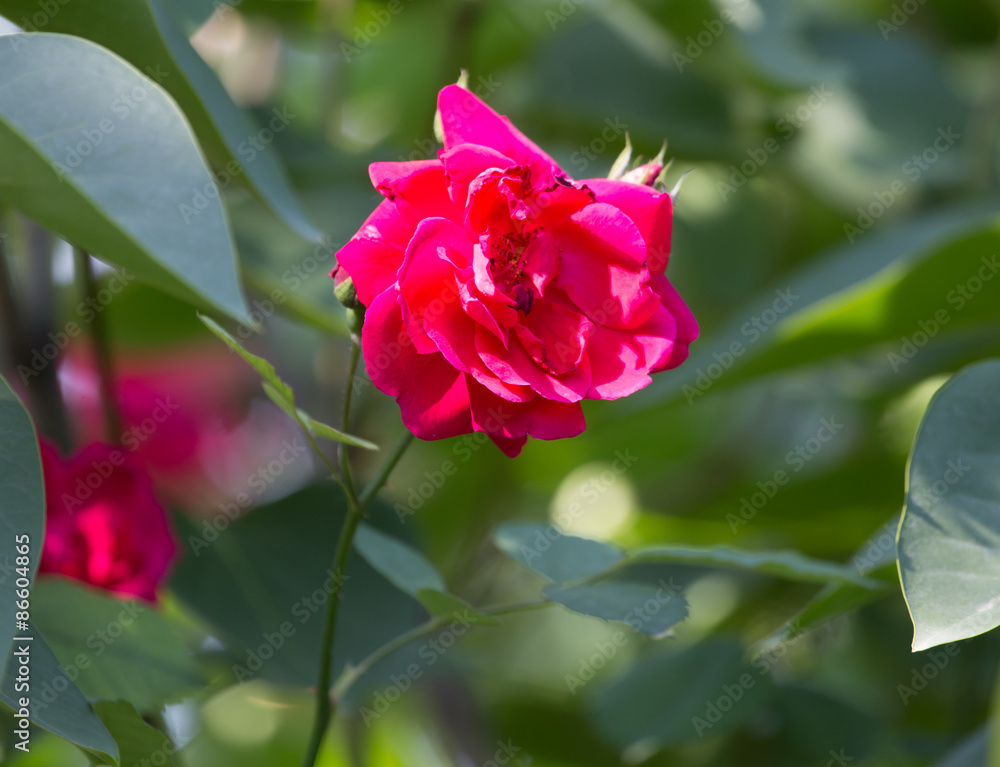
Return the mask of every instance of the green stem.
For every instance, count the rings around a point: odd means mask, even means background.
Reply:
[[[347,372],[347,383],[345,391],[342,415],[342,431],[346,434],[350,432],[350,414],[355,377],[360,357],[360,345],[358,339],[352,335],[352,340]],[[338,442],[338,452],[339,464],[346,483],[350,484],[351,492],[354,493],[353,479],[351,472],[347,445]]]
[[[366,508],[385,484],[389,476],[413,440],[415,436],[407,430],[400,438],[391,453],[360,496],[359,502],[362,509]]]
[[[333,686],[332,696],[335,701],[341,701],[346,694],[357,680],[377,664],[411,642],[434,633],[455,622],[453,616],[437,616],[397,637],[378,648],[356,665],[345,668]],[[512,614],[547,607],[554,603],[547,600],[533,600],[524,602],[499,604],[476,609],[480,614],[498,616]]]
[[[328,603],[321,645],[320,665],[316,691],[316,713],[309,742],[302,767],[314,767],[327,729],[336,711],[337,699],[331,696],[333,653],[340,600],[339,588],[343,584],[347,562],[353,544],[353,540],[366,508],[400,459],[414,436],[408,432],[377,472],[376,478],[359,499],[357,494],[346,450],[340,451],[340,470],[323,455],[307,430],[307,435],[313,448],[321,457],[343,488],[348,506],[346,515],[339,537],[332,568],[332,577],[338,591],[331,595]],[[358,344],[353,342],[346,383],[343,423],[345,432],[349,424],[351,397],[359,356]]]
[[[112,356],[108,331],[103,312],[96,312],[91,323],[92,327],[91,338],[94,348],[99,380],[99,385],[108,438],[111,443],[120,442],[122,434],[122,422],[118,407],[113,370]],[[82,292],[92,305],[97,302],[97,289],[90,255],[82,249],[74,248],[75,262],[77,277]]]
[[[329,598],[321,646],[320,666],[316,692],[316,712],[308,748],[303,764],[304,767],[313,767],[318,756],[326,730],[336,710],[335,701],[331,699],[330,692],[333,658],[333,650],[340,600],[340,589],[343,582],[347,559],[352,547],[353,539],[363,514],[352,491],[347,493],[348,501],[348,510],[340,534],[332,568],[334,585],[337,589]]]

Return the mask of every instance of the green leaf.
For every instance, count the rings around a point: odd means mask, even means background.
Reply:
[[[259,126],[233,102],[216,75],[190,44],[184,31],[181,15],[171,3],[158,0],[74,0],[61,6],[47,20],[46,31],[61,32],[85,38],[106,48],[157,80],[182,109],[213,167],[217,169],[220,185],[225,186],[234,181],[245,185],[263,202],[303,237],[313,240],[319,239],[319,233],[308,220],[296,199],[272,143],[274,134],[284,131],[296,116],[285,110],[276,109],[265,127]],[[189,206],[192,223],[202,218],[206,212],[199,207],[207,200],[217,203],[202,182],[188,187],[173,202],[174,207],[183,204]],[[0,0],[0,11],[13,18],[32,15],[39,7],[31,0]],[[196,16],[203,18],[204,10]]]
[[[590,718],[598,733],[624,752],[628,762],[638,762],[664,747],[720,734],[736,728],[758,713],[773,691],[769,678],[752,669],[744,662],[742,649],[735,643],[716,640],[703,643],[682,651],[659,653],[641,659],[596,695],[590,709]]]
[[[370,450],[379,450],[378,445],[367,440],[347,434],[327,424],[321,422],[310,416],[300,409],[296,410],[309,429],[314,436],[360,447]]]
[[[913,651],[917,651],[982,634],[1000,624],[1000,600],[997,596],[997,585],[1000,580],[1000,360],[991,360],[965,367],[934,395],[921,423],[910,458],[904,511],[897,539],[897,554],[903,591],[914,626]]]
[[[270,362],[249,352],[235,339],[216,322],[210,318],[199,315],[206,327],[226,344],[252,367],[264,380],[263,388],[268,397],[296,422],[308,434],[372,450],[379,450],[378,446],[371,442],[355,436],[346,434],[313,418],[295,406],[293,389],[280,378]]]
[[[26,587],[33,580],[42,550],[45,512],[44,487],[38,444],[33,424],[25,408],[4,379],[0,376],[0,567],[4,576],[0,579],[0,663],[5,659],[11,637],[15,635],[17,604],[18,578],[24,578],[21,585]],[[18,545],[25,546],[28,558],[23,572],[18,572],[18,556],[26,556],[18,551]]]
[[[545,597],[575,612],[604,620],[625,623],[635,630],[657,639],[669,636],[673,627],[688,616],[688,603],[682,595],[661,585],[626,581],[604,581],[596,583],[569,587],[552,584],[545,587],[542,592]]]
[[[817,583],[848,583],[869,588],[876,588],[880,585],[863,576],[852,566],[838,564],[810,558],[796,551],[742,551],[720,546],[716,547],[667,547],[653,546],[629,552],[628,564],[657,563],[669,563],[739,570],[758,573],[794,581]]]
[[[417,550],[408,544],[369,525],[362,523],[358,528],[354,541],[354,548],[370,566],[403,592],[417,599],[432,615],[445,617],[460,613],[468,622],[483,625],[497,625],[498,621],[477,611],[463,600],[447,592],[443,579],[430,562]]]
[[[284,499],[256,509],[217,534],[205,535],[205,527],[178,516],[175,523],[187,548],[186,555],[176,564],[170,585],[175,595],[213,629],[213,633],[228,648],[230,665],[225,678],[238,681],[257,678],[304,687],[315,685],[325,612],[329,598],[341,599],[334,658],[335,676],[348,662],[357,664],[376,649],[421,622],[424,611],[355,553],[349,558],[345,583],[335,583],[329,567],[346,509],[341,491],[329,482],[304,489]],[[399,664],[374,669],[371,684],[389,683],[388,674],[403,669],[413,658],[399,652]],[[368,513],[373,520],[395,518],[392,511],[375,503]],[[362,694],[366,683],[362,682],[350,694]]]
[[[91,709],[84,695],[64,670],[36,627],[32,625],[27,633],[33,640],[18,644],[30,645],[30,721],[95,755],[105,764],[119,764],[119,751],[117,745],[105,726]],[[0,700],[16,714],[21,708],[21,701],[26,692],[15,687],[19,665],[18,656],[10,654],[0,691]]]
[[[91,698],[111,699],[126,698],[142,712],[157,711],[165,703],[202,686],[204,682],[191,654],[174,633],[167,620],[150,605],[137,599],[122,601],[73,581],[57,578],[43,578],[34,586],[32,619],[47,639],[53,651],[66,669],[78,674],[75,678],[80,689]]]
[[[354,541],[354,548],[372,567],[402,591],[415,597],[423,590],[446,592],[446,587],[440,575],[426,558],[414,548],[393,537],[362,523],[358,528]]]
[[[147,724],[133,706],[127,701],[114,701],[101,700],[93,704],[94,711],[107,728],[118,745],[120,752],[120,763],[127,767],[132,767],[145,764],[155,764],[170,767],[177,765],[176,747],[164,734]]]
[[[294,395],[291,387],[278,376],[274,367],[270,362],[245,350],[243,346],[215,321],[208,317],[200,316],[201,321],[205,324],[207,328],[225,343],[257,372],[265,381],[269,383],[284,400],[289,403],[294,403]]]
[[[419,589],[416,594],[418,601],[433,615],[437,617],[453,617],[457,615],[470,624],[492,626],[500,624],[497,619],[479,612],[474,608],[458,597],[448,593],[432,589]]]
[[[112,53],[88,41],[60,34],[5,35],[0,43],[0,198],[72,243],[133,273],[140,279],[193,303],[218,309],[242,320],[248,316],[236,273],[236,259],[225,214],[218,198],[206,199],[198,215],[189,218],[180,205],[213,181],[183,113],[161,87]],[[54,19],[77,10],[63,5]]]
[[[623,560],[625,554],[620,548],[606,543],[564,534],[555,527],[531,523],[509,523],[498,526],[493,532],[493,540],[498,549],[523,566],[554,583],[563,583],[595,575],[609,569]]]

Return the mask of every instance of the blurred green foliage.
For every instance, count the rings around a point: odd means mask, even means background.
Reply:
[[[471,87],[580,179],[605,176],[628,134],[637,151],[651,157],[667,138],[673,181],[689,170],[677,198],[669,275],[703,328],[689,362],[627,402],[587,404],[587,433],[563,442],[531,441],[516,461],[472,437],[414,445],[393,477],[375,521],[427,552],[452,592],[474,606],[533,597],[541,582],[491,545],[490,531],[501,522],[569,521],[568,532],[633,547],[649,544],[789,549],[852,566],[891,556],[909,451],[929,398],[945,378],[970,361],[1000,353],[1000,279],[971,284],[983,260],[1000,254],[998,134],[1000,130],[1000,4],[983,0],[469,0],[358,2],[347,0],[243,0],[230,5],[188,0],[171,9],[235,101],[264,125],[276,108],[294,116],[268,150],[283,163],[300,204],[327,241],[305,242],[297,205],[242,182],[226,186],[224,196],[251,308],[265,329],[249,341],[295,388],[297,403],[321,420],[336,421],[347,352],[342,314],[327,276],[333,257],[380,199],[366,177],[369,162],[435,157],[432,123],[437,90],[468,69]],[[708,567],[652,564],[634,577],[651,585],[670,578],[683,585],[691,615],[659,640],[554,607],[471,630],[444,653],[416,642],[372,671],[351,697],[323,758],[324,765],[410,766],[508,763],[548,767],[641,764],[907,767],[1000,765],[1000,751],[987,749],[999,645],[995,633],[911,655],[911,623],[897,581],[860,608],[752,651],[804,608],[823,587]],[[178,763],[195,767],[293,764],[304,746],[320,626],[307,621],[251,682],[233,673],[322,581],[332,552],[337,506],[326,489],[310,488],[252,513],[206,552],[191,551],[202,520],[177,516],[188,556],[176,570],[170,607],[210,684],[167,711],[173,733],[186,732]],[[380,642],[420,623],[421,607],[361,561],[353,561],[336,664],[357,663]],[[149,286],[132,286],[107,311],[118,348],[155,350],[209,337],[189,306]],[[352,431],[386,445],[401,426],[392,401],[362,384]],[[23,767],[84,763],[56,739],[40,739],[34,753],[8,760]],[[0,2],[0,12],[19,24],[28,4]],[[634,457],[625,473],[608,472],[621,452]],[[12,243],[26,239],[24,222],[13,221]],[[379,459],[353,451],[364,473]],[[447,461],[456,469],[443,483],[435,480]],[[232,154],[231,134],[214,148]]]

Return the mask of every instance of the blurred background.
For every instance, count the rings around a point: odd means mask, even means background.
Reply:
[[[433,120],[437,90],[468,70],[470,88],[517,125],[577,179],[605,176],[629,135],[636,152],[652,157],[666,139],[672,182],[687,173],[677,197],[669,276],[698,317],[703,332],[688,363],[626,402],[587,404],[587,433],[562,442],[531,441],[516,461],[472,437],[413,446],[394,476],[376,520],[426,551],[454,591],[473,605],[533,597],[540,581],[495,551],[488,533],[504,520],[558,521],[569,533],[630,545],[659,542],[798,549],[813,556],[867,566],[890,559],[909,449],[920,417],[935,389],[962,364],[1000,350],[997,283],[972,291],[948,254],[978,237],[985,257],[995,242],[1000,116],[1000,4],[986,0],[464,0],[365,2],[342,0],[245,0],[213,6],[177,0],[174,10],[234,101],[275,130],[265,149],[281,158],[302,207],[327,240],[309,243],[237,183],[222,184],[250,302],[266,328],[246,335],[248,348],[272,360],[310,414],[336,421],[348,348],[343,312],[332,296],[333,255],[381,199],[366,177],[369,162],[436,157]],[[499,627],[472,630],[442,652],[416,642],[367,677],[343,712],[322,764],[389,766],[516,764],[550,767],[625,765],[985,765],[998,647],[995,634],[972,639],[951,650],[910,654],[911,625],[897,583],[854,611],[844,604],[806,632],[789,623],[816,594],[816,587],[699,568],[655,567],[647,577],[686,585],[691,613],[672,639],[656,640],[557,608],[506,618]],[[246,682],[234,678],[305,595],[320,587],[333,545],[335,501],[308,453],[276,466],[280,445],[297,435],[185,303],[134,282],[105,307],[128,419],[140,424],[156,395],[180,397],[183,416],[155,435],[144,457],[174,505],[176,529],[189,552],[175,569],[166,615],[197,656],[207,686],[168,705],[165,719],[182,748],[178,763],[198,767],[297,764],[307,734],[321,620],[308,621]],[[339,634],[339,666],[422,620],[420,607],[355,560]],[[33,285],[31,253],[51,257],[50,327],[61,327],[76,310],[70,249],[11,214],[11,247],[25,285]],[[79,440],[93,422],[97,386],[84,344],[59,366],[58,383]],[[361,377],[354,432],[388,445],[401,429],[397,408]],[[86,764],[72,746],[39,738],[32,754],[8,759],[17,766]],[[750,675],[733,713],[714,724],[710,710],[743,673]],[[235,502],[247,519],[231,530],[220,521]],[[941,307],[949,316],[934,333],[921,326]],[[422,670],[404,686],[395,680],[412,661]],[[446,482],[435,481],[448,460],[456,469]]]

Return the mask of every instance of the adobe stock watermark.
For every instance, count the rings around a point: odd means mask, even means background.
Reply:
[[[870,202],[857,208],[858,215],[853,223],[845,221],[843,228],[849,243],[853,244],[856,240],[870,229],[895,203],[902,196],[945,154],[957,143],[961,136],[949,126],[945,128],[938,128],[936,137],[924,150],[914,155],[901,166],[901,173],[909,182],[901,178],[894,179],[885,189],[875,191]]]
[[[425,160],[437,158],[440,145],[435,138],[421,138],[413,142],[414,149],[407,155],[401,154],[396,158],[400,162]],[[479,99],[486,103],[504,83],[495,79],[491,74],[486,76],[480,75],[474,84],[470,84],[467,89]],[[474,107],[474,102],[470,100],[464,104],[460,104],[458,108],[463,117],[468,117]]]
[[[815,434],[803,443],[795,446],[785,454],[784,462],[788,469],[777,469],[770,478],[756,483],[758,490],[748,497],[742,497],[738,515],[731,512],[725,516],[733,534],[737,534],[742,526],[748,524],[767,503],[776,496],[780,488],[788,484],[792,476],[805,468],[830,441],[843,430],[844,424],[837,422],[834,416],[820,420],[820,424]]]
[[[83,642],[88,652],[78,652],[70,662],[61,664],[57,674],[33,689],[32,703],[35,715],[50,705],[79,677],[80,673],[91,667],[92,659],[102,656],[126,631],[147,608],[138,600],[131,599],[120,603],[122,608],[116,619],[90,634]]]
[[[237,153],[240,159],[231,159],[224,168],[214,172],[210,180],[202,186],[193,188],[190,201],[178,203],[178,209],[186,225],[210,207],[210,201],[219,197],[222,191],[234,182],[255,159],[268,148],[278,134],[282,133],[297,116],[289,111],[287,107],[274,107],[267,125],[248,135],[237,146]]]
[[[613,118],[606,118],[600,134],[591,140],[588,144],[579,146],[570,156],[570,160],[573,164],[578,174],[585,172],[591,163],[599,158],[617,139],[625,134],[629,127],[617,116]]]
[[[909,21],[912,16],[928,1],[926,0],[903,0],[902,2],[894,3],[891,9],[891,14],[886,18],[880,18],[876,25],[883,39],[887,41],[892,33],[896,32]]]
[[[452,451],[457,460],[445,459],[437,469],[423,471],[424,481],[409,488],[406,497],[406,503],[396,502],[393,507],[399,521],[405,524],[407,517],[415,513],[434,497],[445,484],[449,478],[457,474],[461,464],[467,463],[489,440],[488,434],[479,430],[456,439]],[[513,416],[501,407],[495,410],[490,409],[483,425],[487,432],[494,433],[502,432],[504,425],[510,421]]]
[[[1000,270],[997,255],[983,256],[980,260],[981,265],[975,273],[963,282],[956,284],[945,296],[945,300],[952,310],[941,306],[932,317],[918,321],[916,331],[900,338],[899,348],[887,353],[887,360],[891,364],[893,372],[898,372],[900,368],[911,360],[946,326],[979,295],[986,285],[991,282]]]
[[[813,86],[807,99],[795,109],[787,112],[775,122],[774,128],[782,138],[769,137],[763,141],[759,147],[746,150],[748,159],[742,161],[739,166],[732,164],[728,167],[731,172],[728,181],[716,181],[716,187],[723,201],[742,187],[759,172],[780,149],[835,95],[824,85]]]
[[[652,597],[629,610],[621,620],[632,630],[633,634],[629,635],[620,630],[613,632],[608,639],[595,642],[593,653],[579,659],[576,673],[567,673],[564,677],[568,691],[575,696],[579,690],[596,677],[598,672],[608,664],[635,636],[640,634],[643,626],[650,622],[663,608],[683,593],[683,589],[671,579],[658,581],[659,587]]]
[[[241,322],[233,332],[239,339],[245,341],[255,334],[265,320],[273,316],[279,307],[285,304],[291,296],[310,280],[316,278],[318,272],[327,271],[331,257],[342,247],[325,234],[320,244],[316,245],[312,252],[301,261],[285,269],[281,276],[281,287],[274,287],[263,299],[253,298],[249,318],[253,325],[249,325]]]
[[[750,347],[757,343],[801,297],[789,288],[777,291],[771,305],[758,314],[753,316],[741,325],[740,334],[746,338],[746,342],[738,340],[731,342],[728,348],[721,352],[713,352],[714,362],[697,370],[694,385],[684,384],[681,389],[689,405],[706,393],[723,374],[735,364],[736,359],[744,355]]]
[[[788,653],[789,649],[799,643],[807,635],[797,621],[791,625],[787,636],[780,642],[766,649],[754,657],[751,663],[752,670],[756,672],[756,677],[749,670],[743,672],[731,682],[723,684],[719,689],[718,694],[704,700],[704,714],[692,716],[691,724],[699,738],[703,738],[706,732],[714,728],[730,712],[737,708],[746,697],[748,692],[756,687],[759,679],[772,672],[779,661]]]
[[[126,461],[126,454],[124,450],[116,448],[108,453],[106,459],[91,461],[91,469],[87,474],[78,477],[72,493],[65,492],[59,497],[67,512],[73,512],[83,507],[100,488]],[[161,425],[180,409],[180,404],[170,395],[156,398],[150,415],[128,428],[119,438],[125,450],[133,453],[155,433]]]
[[[736,22],[739,12],[748,7],[749,0],[733,0],[728,7],[721,11],[718,18],[703,21],[701,30],[695,35],[686,37],[684,51],[674,51],[673,60],[678,72],[683,73],[684,69],[705,53],[723,34],[727,27]]]
[[[413,686],[415,682],[423,677],[427,669],[434,666],[475,623],[475,617],[468,609],[452,614],[454,621],[420,646],[417,652],[421,662],[411,662],[401,674],[392,674],[388,685],[377,691],[370,698],[371,705],[360,706],[359,712],[366,727],[371,727],[372,722],[378,719]]]
[[[589,509],[580,501],[585,500],[591,507],[618,482],[620,478],[638,461],[639,457],[632,455],[630,449],[616,450],[609,467],[595,477],[591,477],[579,487],[573,497],[556,516],[556,522],[564,528],[570,528],[574,522]],[[561,538],[566,534],[559,528],[551,524],[537,531],[534,541],[530,544],[521,544],[519,551],[525,562],[529,563],[545,554],[556,540]]]
[[[577,11],[588,0],[562,0],[556,9],[550,9],[546,10],[545,17],[550,27],[550,31],[554,31]]]
[[[307,445],[296,437],[291,440],[284,440],[274,459],[257,469],[248,476],[246,485],[255,492],[253,496],[245,492],[238,493],[233,501],[218,503],[220,512],[203,521],[199,535],[188,535],[188,544],[193,555],[197,558],[207,548],[254,503],[254,496],[258,497],[268,490],[300,456],[308,453]]]
[[[345,62],[349,64],[360,55],[362,51],[370,46],[374,39],[378,37],[404,9],[403,0],[390,0],[388,2],[371,10],[371,18],[363,25],[356,25],[353,30],[351,42],[344,41],[340,43],[340,50]],[[412,0],[406,0],[407,4]]]
[[[57,360],[73,339],[79,337],[83,332],[83,328],[93,322],[110,304],[136,277],[127,270],[122,268],[112,273],[109,278],[103,281],[93,296],[88,296],[77,304],[75,310],[78,320],[68,320],[60,331],[50,331],[47,335],[49,343],[32,349],[28,364],[22,363],[16,367],[23,384],[28,385],[31,379],[37,377],[51,364]]]
[[[329,599],[337,597],[350,576],[346,574],[336,578],[332,570],[326,570],[325,579],[320,586],[294,603],[290,610],[289,618],[281,622],[274,631],[261,633],[261,644],[246,650],[245,665],[233,663],[232,670],[237,681],[241,683],[253,678],[276,653],[306,624],[318,613],[322,611]],[[292,623],[291,618],[297,618],[297,623]]]
[[[942,647],[929,650],[925,656],[927,663],[911,668],[911,674],[907,684],[901,683],[897,685],[896,690],[904,706],[908,706],[911,699],[927,688],[929,682],[937,677],[962,650],[956,642]]]
[[[895,546],[896,534],[899,524],[899,519],[898,515],[884,524],[876,533],[872,535],[864,551],[855,555],[852,562],[860,575],[866,575],[877,566],[890,560],[895,561]]]
[[[93,153],[120,124],[128,119],[133,112],[148,96],[155,88],[154,82],[158,83],[169,77],[169,73],[163,71],[161,65],[154,67],[148,66],[144,69],[150,79],[141,81],[127,90],[121,91],[111,103],[109,109],[114,118],[106,117],[97,122],[94,126],[81,129],[78,134],[80,138],[77,142],[66,147],[62,163],[53,160],[52,165],[60,181],[76,172]]]

